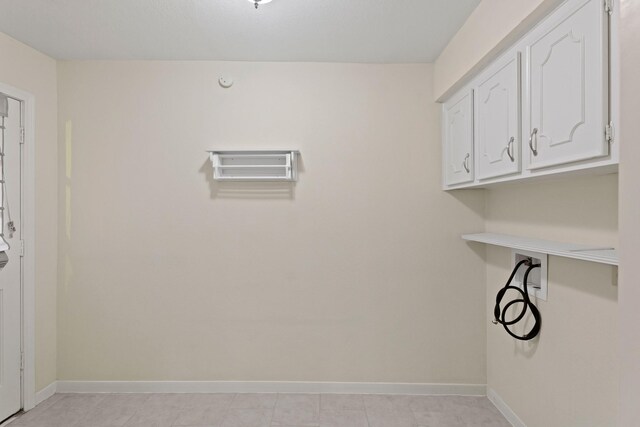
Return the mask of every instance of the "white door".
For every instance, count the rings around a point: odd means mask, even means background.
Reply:
[[[524,106],[524,118],[528,141],[528,169],[534,169],[600,157],[608,155],[608,143],[604,134],[608,116],[608,95],[607,50],[608,18],[602,0],[574,0],[564,4],[564,12],[555,14],[531,34],[531,41],[527,43],[528,91],[527,101]]]
[[[22,106],[20,102],[9,98],[8,103],[8,117],[4,119],[5,126],[4,149],[4,174],[6,193],[3,215],[4,230],[4,238],[11,247],[7,250],[8,262],[0,272],[0,421],[18,412],[21,408],[21,299],[21,183],[21,147],[20,140],[22,113]],[[14,223],[16,231],[12,232],[7,224],[11,219]]]
[[[444,128],[443,143],[445,171],[444,172],[445,184],[450,185],[463,183],[473,181],[474,158],[473,153],[473,91],[465,91],[443,105],[443,122]]]
[[[475,142],[477,149],[477,178],[482,179],[493,178],[509,174],[520,172],[520,57],[519,52],[515,52],[492,66],[478,84],[475,91],[476,112],[475,131]]]

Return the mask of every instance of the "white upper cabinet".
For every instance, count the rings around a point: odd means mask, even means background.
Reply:
[[[473,144],[473,92],[469,90],[463,92],[456,96],[450,101],[444,104],[443,113],[443,129],[444,175],[446,185],[450,185],[471,182],[474,178],[473,171],[474,167]]]
[[[614,173],[618,170],[620,147],[615,137],[615,126],[618,122],[619,88],[618,68],[619,52],[616,43],[609,45],[609,39],[618,40],[619,4],[603,0],[565,0],[547,16],[535,23],[529,31],[501,53],[499,57],[459,87],[457,93],[444,102],[442,127],[443,145],[443,180],[445,189],[484,187],[502,182],[539,178],[551,175],[572,174],[588,170],[599,173]]]
[[[608,118],[608,62],[607,54],[608,16],[603,9],[603,0],[581,0],[569,2],[537,28],[526,39],[527,94],[523,108],[523,121],[528,145],[524,147],[527,157],[528,169],[537,169],[584,160],[607,156],[609,148],[605,135]]]
[[[475,143],[477,151],[477,179],[483,179],[493,178],[520,172],[520,145],[521,141],[520,118],[520,56],[518,51],[508,55],[489,68],[480,78],[475,89]]]

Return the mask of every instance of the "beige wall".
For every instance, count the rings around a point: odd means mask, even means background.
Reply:
[[[36,269],[35,273],[36,299],[36,317],[35,321],[36,343],[36,391],[56,380],[56,297],[57,253],[57,115],[56,64],[54,60],[11,38],[0,32],[0,82],[7,84],[35,95],[36,121],[35,149],[36,165],[36,206],[35,233],[38,244],[35,249]]]
[[[445,193],[440,190],[439,109],[433,102],[431,65],[385,65],[187,62],[67,62],[59,65],[61,152],[60,179],[67,187],[60,196],[59,377],[64,380],[274,380],[485,383],[485,359],[484,292],[476,272],[485,270],[481,253],[461,242],[460,233],[483,230],[484,193],[477,191]],[[304,166],[297,185],[220,185],[213,183],[205,149],[299,148]],[[215,83],[221,74],[235,78],[235,86],[225,91]]]
[[[617,413],[619,356],[615,351],[618,333],[617,290],[613,267],[578,261],[549,257],[549,300],[538,302],[542,315],[543,323],[540,340],[532,344],[515,343],[504,330],[487,322],[487,383],[529,426],[615,426]],[[589,244],[618,246],[617,205],[617,175],[557,180],[543,183],[508,185],[488,190],[486,194],[486,227],[488,231]],[[510,1],[504,0],[483,0],[438,59],[434,71],[434,90],[436,99],[457,86],[459,80],[477,69],[526,30],[543,13],[556,5],[559,1],[545,0]],[[486,250],[487,306],[488,317],[492,311],[496,293],[506,280],[511,270],[510,250],[488,246]]]
[[[638,120],[640,84],[638,73],[640,66],[640,52],[638,48],[640,41],[640,2],[633,0],[622,0],[621,5],[621,48],[622,52],[621,77],[622,92],[621,99],[622,113],[620,135],[622,143],[621,150],[620,183],[620,241],[621,257],[620,280],[620,318],[621,392],[620,426],[627,427],[636,425],[640,416],[640,363],[640,322],[637,304],[640,299],[640,291],[637,267],[640,250],[640,198],[638,192],[640,181],[640,170],[636,167],[640,161],[640,147],[637,142],[640,131],[640,121]]]
[[[529,343],[516,342],[500,327],[487,322],[487,367],[488,387],[496,392],[522,420],[528,427],[615,426],[618,407],[618,372],[619,358],[617,348],[618,309],[614,267],[551,256],[548,267],[548,300],[536,302],[542,317],[542,329],[539,339]],[[553,182],[511,186],[487,191],[487,231],[554,240],[617,247],[617,175],[571,178]],[[497,291],[503,286],[511,271],[511,250],[489,246],[487,250],[487,313],[492,312]]]
[[[527,30],[535,22],[564,0],[482,0],[463,26],[452,39],[436,61],[434,71],[434,94],[436,99],[440,98],[453,88],[466,76],[475,72],[499,52],[507,47]]]

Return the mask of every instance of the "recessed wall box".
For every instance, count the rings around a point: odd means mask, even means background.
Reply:
[[[532,269],[529,275],[527,282],[528,293],[538,299],[545,301],[547,300],[548,285],[547,284],[548,258],[547,254],[514,249],[512,251],[512,265],[515,266],[519,261],[528,260],[533,264],[537,264],[541,267]],[[527,265],[523,265],[518,270],[514,279],[514,285],[523,288],[523,283],[524,275],[527,269]]]
[[[299,152],[294,150],[270,150],[266,151],[209,151],[210,158],[214,169],[214,179],[222,181],[297,181],[297,173]]]

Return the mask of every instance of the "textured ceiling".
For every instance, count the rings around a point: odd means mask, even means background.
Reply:
[[[0,0],[0,30],[57,59],[136,59],[363,62],[432,62],[475,7],[480,0],[276,0],[255,10],[247,0]]]

